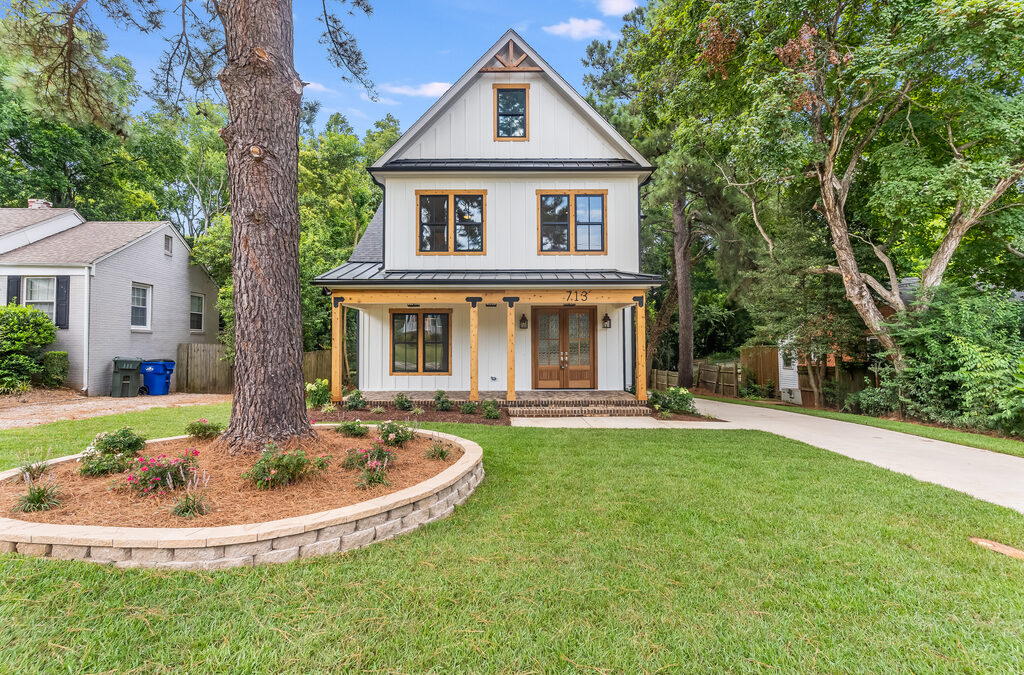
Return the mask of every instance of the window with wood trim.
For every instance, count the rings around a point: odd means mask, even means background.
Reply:
[[[607,190],[538,190],[538,253],[543,254],[607,254]]]
[[[486,190],[451,191],[445,190],[423,190],[416,192],[418,218],[417,231],[417,254],[450,254],[481,255],[485,253]]]
[[[496,84],[492,84],[494,95],[494,141],[524,141],[529,140],[529,84]]]
[[[391,310],[391,375],[451,375],[451,311],[438,309],[411,310]]]

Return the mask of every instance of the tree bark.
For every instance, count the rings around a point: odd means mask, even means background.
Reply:
[[[299,124],[302,84],[294,68],[293,49],[294,35],[291,0],[222,0],[216,6],[224,28],[226,65],[218,76],[228,104],[230,122],[220,133],[226,145],[231,203],[236,356],[234,397],[230,423],[222,438],[234,451],[259,449],[265,443],[315,435],[306,415],[302,368],[301,305],[299,287],[297,175]]]
[[[680,387],[693,388],[693,307],[692,284],[692,260],[691,253],[692,229],[688,214],[685,192],[682,197],[676,199],[672,206],[674,241],[675,273],[679,325],[678,336],[679,345],[677,367]]]

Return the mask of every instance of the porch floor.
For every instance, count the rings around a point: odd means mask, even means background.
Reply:
[[[506,391],[488,391],[480,390],[479,395],[481,401],[492,399],[505,406],[526,406],[533,407],[571,404],[575,407],[584,406],[633,406],[637,404],[637,399],[633,394],[618,390],[532,390],[516,391],[516,401],[506,401]],[[377,403],[390,403],[399,390],[363,391],[363,396],[371,405]],[[415,405],[433,404],[434,391],[403,391]],[[470,391],[445,391],[453,402],[460,403],[469,400]]]

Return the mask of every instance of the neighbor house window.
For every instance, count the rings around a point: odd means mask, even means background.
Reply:
[[[24,293],[24,305],[45,312],[52,322],[55,318],[56,296],[56,277],[27,277],[24,281],[25,286]]]
[[[573,253],[588,254],[606,254],[607,229],[606,225],[607,203],[607,190],[556,191],[548,190],[538,190],[538,251],[543,254]]]
[[[450,310],[428,310],[391,311],[391,375],[451,374],[450,364],[451,352]]]
[[[166,255],[173,255],[173,235],[164,235],[164,251]]]
[[[486,190],[453,191],[437,190],[416,191],[418,217],[417,254],[485,254]]]
[[[151,287],[143,285],[133,284],[131,290],[131,327],[134,329],[148,329],[150,325],[151,293]]]
[[[529,84],[493,84],[495,113],[494,124],[494,140],[498,141],[517,140],[524,141],[529,139]]]
[[[190,330],[196,332],[202,332],[204,329],[204,314],[205,296],[201,294],[190,294],[190,313],[189,318]]]

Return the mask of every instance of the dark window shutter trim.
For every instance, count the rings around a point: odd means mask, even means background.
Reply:
[[[17,301],[20,295],[21,275],[9,275],[7,278],[6,304],[10,304]]]
[[[69,328],[69,298],[70,276],[66,275],[60,275],[56,277],[56,296],[55,323],[58,328],[65,329]]]

